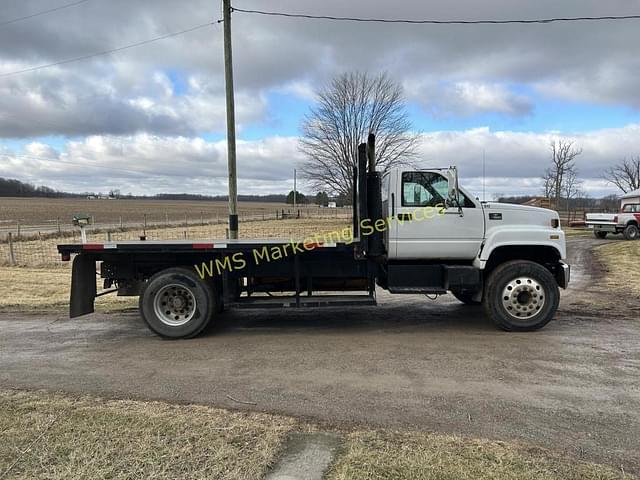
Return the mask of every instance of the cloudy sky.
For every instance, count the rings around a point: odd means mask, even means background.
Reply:
[[[368,24],[265,17],[236,12],[233,19],[240,193],[281,193],[290,188],[293,167],[304,160],[297,148],[300,121],[314,100],[314,90],[345,70],[386,71],[403,85],[413,123],[422,136],[419,161],[424,167],[458,165],[465,184],[479,195],[482,189],[482,156],[485,151],[487,198],[495,194],[540,194],[540,176],[548,164],[550,139],[574,139],[585,151],[577,162],[585,189],[592,197],[616,192],[602,180],[602,170],[626,157],[640,154],[640,21],[532,25],[456,26]],[[220,19],[219,0],[89,0],[72,7],[12,23],[8,21],[66,4],[71,0],[4,0],[0,20],[0,175],[71,191],[106,191],[114,187],[132,193],[184,192],[206,194],[226,194],[226,159],[221,25],[217,24],[136,48],[15,75],[4,74],[135,43]],[[235,0],[236,7],[325,15],[420,19],[508,19],[640,14],[640,0],[525,0],[372,1]]]

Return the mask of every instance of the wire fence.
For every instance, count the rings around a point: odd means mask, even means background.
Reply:
[[[344,228],[351,224],[352,214],[351,209],[341,208],[340,209],[286,210],[273,214],[245,215],[240,218],[239,233],[240,237],[249,239],[270,238],[278,238],[300,240],[311,236]],[[224,239],[228,236],[226,219],[208,220],[203,219],[203,223],[167,224],[150,223],[120,228],[102,225],[93,225],[86,230],[88,242],[112,242],[132,240],[201,240]],[[10,232],[5,239],[0,241],[0,265],[38,267],[60,263],[60,257],[57,251],[57,244],[80,243],[80,229],[76,229],[28,236],[24,234],[18,237]]]

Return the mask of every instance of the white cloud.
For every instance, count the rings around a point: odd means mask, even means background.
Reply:
[[[403,82],[408,99],[418,102],[431,112],[440,116],[470,116],[485,113],[498,113],[513,116],[522,116],[530,114],[533,109],[533,102],[525,96],[514,93],[505,85],[497,83],[489,83],[465,81],[456,81],[451,83],[441,82],[430,79],[420,79],[410,78]]]
[[[234,53],[239,122],[243,124],[267,118],[265,92],[285,90],[308,100],[314,89],[336,74],[348,70],[388,71],[403,83],[423,84],[422,102],[430,109],[435,108],[460,116],[476,112],[496,112],[508,115],[525,115],[531,111],[531,100],[510,91],[508,85],[525,85],[551,96],[640,108],[640,60],[632,47],[637,41],[637,22],[613,22],[489,27],[381,25],[274,18],[238,13],[234,15]],[[128,135],[144,132],[166,135],[193,135],[199,129],[222,131],[224,102],[221,25],[113,54],[2,79],[0,89],[0,138],[27,138],[50,134],[67,135],[111,134]],[[217,19],[220,11],[205,0],[154,0],[152,9],[144,2],[115,0],[89,3],[0,29],[0,72],[7,72],[117,47]],[[562,2],[511,2],[504,0],[486,0],[479,9],[477,0],[459,0],[455,5],[411,0],[396,3],[328,0],[323,2],[280,0],[269,3],[274,10],[346,15],[406,18],[522,18],[631,13],[638,1],[617,3],[588,0],[566,0]],[[46,7],[46,0],[26,0],[3,5],[3,18],[17,17]],[[189,92],[180,96],[164,73],[166,69],[185,75]],[[244,8],[264,6],[257,0],[241,0]]]
[[[162,192],[175,193],[226,194],[227,170],[226,141],[208,142],[198,137],[170,137],[141,134],[133,136],[91,136],[79,141],[69,141],[59,153],[45,145],[35,143],[27,146],[22,153],[7,153],[0,157],[0,177],[16,178],[33,183],[47,185],[60,190],[81,191],[106,191],[113,188],[137,194],[152,194]],[[283,193],[289,185],[293,172],[293,166],[301,159],[297,149],[297,139],[288,137],[273,137],[258,141],[238,141],[239,193]]]
[[[140,134],[133,136],[92,136],[80,141],[69,141],[60,152],[40,143],[31,143],[21,152],[0,157],[0,175],[73,191],[105,191],[114,188],[139,194],[166,192],[176,193],[225,194],[227,174],[226,141],[209,142],[197,137],[174,137]],[[461,131],[434,132],[422,135],[418,158],[414,163],[421,168],[458,166],[464,184],[477,195],[482,193],[483,153],[485,153],[487,199],[497,192],[507,195],[539,194],[541,190],[540,177],[549,163],[549,141],[559,136],[554,133],[528,133],[505,131],[491,131],[487,127]],[[260,140],[237,142],[239,193],[280,193],[290,190],[293,168],[305,160],[298,150],[296,137],[271,137]],[[624,128],[599,130],[562,138],[572,140],[585,151],[576,161],[586,191],[593,197],[616,192],[602,178],[603,171],[627,156],[639,154],[636,140],[640,134],[640,125],[630,125]]]

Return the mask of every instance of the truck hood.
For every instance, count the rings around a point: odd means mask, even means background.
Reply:
[[[491,202],[483,203],[485,213],[487,232],[493,227],[518,225],[541,226],[539,227],[551,228],[551,219],[559,219],[558,213],[553,210],[525,205]]]

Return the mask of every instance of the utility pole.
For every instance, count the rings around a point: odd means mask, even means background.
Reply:
[[[234,93],[232,48],[231,27],[231,0],[223,0],[223,6],[224,55],[225,71],[226,99],[227,133],[228,165],[229,215],[229,239],[238,239],[237,191],[236,156],[235,108]]]
[[[482,189],[483,193],[482,196],[482,201],[486,201],[485,192],[486,194],[486,169],[485,164],[486,166],[486,160],[485,149],[483,149],[483,172]]]
[[[294,169],[294,179],[293,198],[293,204],[294,214],[296,213],[297,197],[297,186],[296,169]]]

